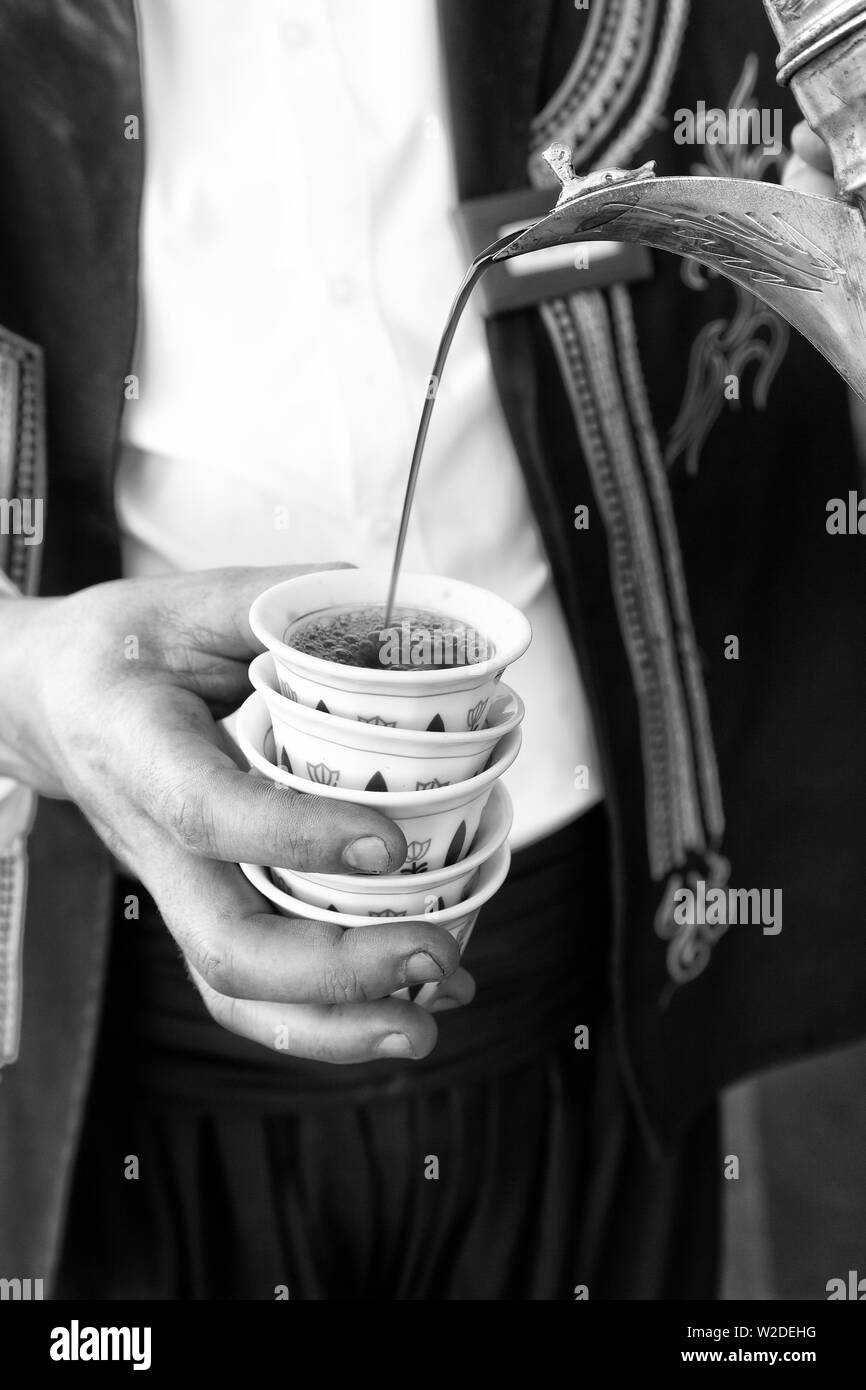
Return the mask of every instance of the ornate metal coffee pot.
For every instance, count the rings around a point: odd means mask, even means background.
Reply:
[[[553,145],[544,155],[562,185],[559,201],[547,216],[522,231],[497,253],[496,261],[566,243],[601,240],[639,242],[697,260],[744,287],[783,316],[822,352],[862,399],[866,397],[866,0],[763,0],[780,45],[777,80],[791,88],[807,122],[830,148],[837,188],[836,198],[817,196],[762,182],[710,177],[655,177],[652,164],[636,170],[599,170],[583,178],[574,176],[568,147]]]

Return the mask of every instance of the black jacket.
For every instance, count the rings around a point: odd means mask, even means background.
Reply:
[[[858,486],[842,382],[809,346],[721,279],[696,280],[678,259],[657,254],[653,278],[628,288],[580,292],[491,320],[489,342],[495,375],[571,629],[600,744],[614,851],[615,926],[611,968],[624,1074],[651,1144],[664,1146],[723,1083],[787,1057],[857,1037],[866,1020],[866,953],[862,946],[864,776],[863,541],[825,532],[825,502]],[[131,363],[137,305],[137,232],[145,143],[124,138],[124,117],[143,112],[131,0],[0,0],[0,325],[39,347],[44,357],[49,478],[41,592],[53,595],[119,575],[112,483],[124,380]],[[439,0],[451,91],[457,172],[462,200],[524,187],[539,167],[532,155],[558,135],[576,141],[579,167],[657,159],[660,172],[688,172],[708,151],[673,143],[671,117],[676,108],[746,101],[755,53],[757,105],[785,108],[788,133],[795,109],[773,82],[773,37],[756,0],[692,8],[677,0],[597,0],[584,12],[568,0]],[[104,974],[111,877],[110,858],[74,806],[44,802],[32,837],[21,1054],[0,1085],[0,1251],[6,1272],[51,1278],[87,1085]],[[723,879],[726,858],[732,885],[783,889],[783,931],[772,937],[749,925],[732,927],[711,947],[700,932],[672,934],[664,904],[684,873]],[[722,378],[741,375],[740,406],[723,403]],[[742,172],[745,152],[731,149],[720,172]],[[589,505],[589,529],[574,529],[574,506]],[[739,660],[724,659],[727,636],[739,637]]]

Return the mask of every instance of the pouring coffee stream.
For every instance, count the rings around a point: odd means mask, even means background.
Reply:
[[[493,263],[497,253],[513,241],[513,234],[502,238],[483,250],[472,262],[459,288],[449,312],[433,363],[413,449],[392,567],[385,610],[385,628],[390,627],[410,515],[431,417],[448,354],[458,325],[473,289],[485,271]]]
[[[656,177],[651,163],[634,170],[602,169],[580,178],[573,173],[570,148],[557,142],[543,154],[560,184],[559,201],[547,216],[485,248],[473,261],[451,307],[433,365],[413,451],[388,590],[385,622],[390,624],[410,515],[432,412],[455,331],[475,284],[492,265],[535,251],[565,244],[599,240],[637,242],[701,262],[755,295],[802,333],[829,361],[863,401],[866,396],[866,0],[765,0],[765,7],[780,44],[777,79],[782,86],[789,84],[810,126],[828,144],[839,196],[826,198],[762,182],[713,177]]]

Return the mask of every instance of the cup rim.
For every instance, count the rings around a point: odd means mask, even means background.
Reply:
[[[484,734],[494,734],[496,742],[524,721],[525,705],[520,695],[503,680],[496,686],[497,694],[491,697],[491,704],[502,693],[514,704],[511,713],[498,725],[465,731],[442,732],[366,724],[370,747],[383,752],[394,751],[396,746],[412,743],[430,744],[431,751],[453,745],[460,749],[470,749],[484,742]],[[309,721],[315,732],[320,724],[323,737],[330,727],[335,733],[355,731],[360,721],[321,711],[288,699],[278,688],[273,653],[267,649],[255,657],[249,666],[249,678],[255,690],[260,691],[269,707],[273,704],[279,711],[285,706],[301,712],[301,721]]]
[[[464,858],[450,865],[412,877],[412,881],[420,887],[422,883],[437,886],[450,881],[466,870],[473,872],[483,865],[507,840],[513,824],[513,803],[506,788],[499,782],[494,785],[481,820],[495,802],[504,824],[495,830],[495,843],[481,845]],[[394,874],[382,875],[302,873],[303,877],[313,880],[317,885],[334,888],[339,891],[351,891],[347,885],[354,885],[359,881],[370,885],[370,891],[394,889],[409,885],[409,876],[399,872]],[[303,872],[280,866],[282,872],[297,873]]]
[[[498,742],[493,753],[495,757],[500,743],[505,746],[492,764],[472,777],[440,787],[413,791],[373,792],[328,785],[301,778],[272,762],[256,744],[249,727],[253,719],[259,718],[263,724],[262,741],[272,729],[266,703],[260,691],[256,690],[250,695],[237,712],[235,731],[241,749],[250,764],[267,778],[298,791],[330,797],[335,800],[353,802],[399,815],[395,808],[408,803],[415,807],[426,806],[435,807],[454,800],[459,804],[461,796],[471,799],[500,778],[516,759],[522,740],[520,727],[514,728]]]
[[[511,860],[511,852],[507,840],[482,864],[479,873],[479,884],[474,893],[459,903],[446,908],[399,918],[401,924],[432,921],[437,925],[445,925],[477,911],[499,890],[507,875]],[[241,862],[239,866],[249,882],[271,902],[290,910],[294,918],[327,922],[346,928],[369,926],[384,922],[393,922],[395,918],[333,912],[296,899],[277,887],[270,878],[268,868]]]
[[[494,655],[470,666],[400,671],[348,666],[304,653],[286,643],[282,635],[271,630],[264,613],[280,594],[326,575],[353,575],[362,582],[374,577],[382,593],[387,592],[389,573],[368,568],[309,571],[279,582],[257,596],[250,608],[249,623],[253,632],[266,648],[314,679],[344,688],[351,683],[346,674],[352,671],[354,684],[381,692],[383,680],[393,694],[403,693],[420,684],[432,694],[442,689],[474,688],[466,673],[471,673],[473,684],[480,684],[518,659],[528,647],[532,636],[530,623],[521,611],[493,592],[467,582],[416,572],[401,572],[400,582],[403,586],[439,580],[457,590],[480,596],[502,610],[516,627],[508,644],[496,642]]]

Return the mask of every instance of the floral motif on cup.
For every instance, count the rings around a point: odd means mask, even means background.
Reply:
[[[489,703],[489,699],[485,698],[479,702],[468,711],[467,716],[467,725],[470,731],[474,731],[481,727],[483,719]]]
[[[284,696],[294,702],[298,702],[298,695],[292,688],[284,678],[280,677],[279,682],[280,690]]]
[[[416,790],[427,790],[434,789],[450,785],[449,781],[441,781],[435,778],[428,782],[418,781],[416,784]]]
[[[382,910],[378,911],[373,911],[368,914],[372,917],[382,917],[395,918],[407,916],[407,910]]]
[[[370,717],[357,716],[358,722],[385,727],[396,728],[396,720],[387,720],[378,715]]]
[[[307,760],[307,768],[310,779],[314,782],[322,785],[333,786],[337,786],[339,782],[340,771],[331,769],[323,762],[316,764],[311,763]]]
[[[406,874],[415,874],[427,871],[428,865],[425,858],[430,848],[431,839],[429,838],[423,841],[417,840],[410,841],[407,847],[407,866],[402,868],[400,872]]]

